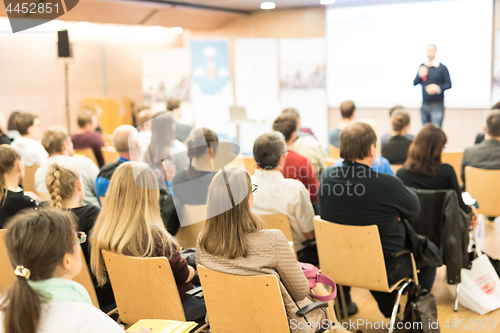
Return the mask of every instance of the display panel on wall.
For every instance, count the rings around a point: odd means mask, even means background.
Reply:
[[[219,136],[219,140],[225,140],[235,138],[235,126],[230,122],[229,109],[234,103],[233,92],[229,60],[227,40],[219,39],[191,40],[192,82],[191,89],[195,123],[196,127],[206,127],[215,131]]]
[[[491,69],[493,5],[492,0],[457,0],[455,1],[417,1],[413,2],[356,6],[331,7],[327,9],[326,37],[328,46],[327,87],[329,107],[338,107],[343,100],[353,99],[358,107],[391,107],[398,104],[408,107],[419,107],[422,100],[422,90],[420,86],[414,86],[413,81],[421,64],[427,61],[426,49],[429,44],[437,45],[436,59],[448,67],[453,87],[445,92],[446,107],[467,108],[489,107],[490,103],[492,68]]]
[[[281,97],[281,104],[283,108],[294,108],[299,111],[301,118],[301,126],[311,128],[317,138],[322,146],[326,147],[328,143],[327,138],[328,125],[327,116],[327,104],[325,88],[325,67],[326,61],[325,38],[300,38],[296,39],[279,39],[280,55],[280,75]]]

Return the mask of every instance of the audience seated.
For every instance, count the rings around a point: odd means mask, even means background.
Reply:
[[[344,128],[348,125],[353,122],[354,117],[356,108],[354,102],[350,100],[348,100],[341,103],[340,107],[341,117],[342,118],[340,124],[329,132],[329,143],[334,146],[338,148],[340,147],[340,134],[343,128]]]
[[[195,275],[195,271],[180,254],[176,248],[176,244],[163,225],[160,213],[157,179],[152,170],[146,164],[138,162],[125,162],[117,168],[111,180],[106,202],[97,220],[90,237],[91,245],[91,268],[101,286],[106,283],[108,279],[101,251],[106,250],[125,255],[139,257],[164,257],[168,258],[179,292],[187,320],[197,320],[205,317],[206,312],[204,300],[199,300],[194,297],[189,298],[185,293],[193,288],[191,281]]]
[[[12,144],[10,143],[14,140],[11,138],[6,134],[5,133],[6,123],[6,119],[4,116],[3,112],[0,111],[0,145],[5,144]]]
[[[35,175],[35,185],[37,193],[44,199],[48,201],[49,193],[45,181],[48,173],[50,164],[55,163],[72,165],[79,171],[85,189],[83,203],[86,205],[91,204],[96,206],[100,206],[96,196],[95,183],[99,170],[93,161],[86,157],[82,156],[74,156],[74,151],[72,142],[65,128],[61,126],[55,126],[50,128],[43,134],[42,143],[49,155],[49,159],[36,170]]]
[[[0,307],[3,314],[0,323],[0,332],[25,332],[78,333],[97,332],[124,333],[123,328],[99,309],[94,306],[86,289],[72,279],[80,273],[82,266],[80,244],[85,242],[87,236],[83,233],[77,233],[75,223],[72,214],[51,208],[36,211],[29,211],[19,214],[8,224],[5,242],[13,271],[17,276],[13,285],[3,296]],[[142,327],[137,333],[151,332]]]
[[[229,274],[240,275],[250,275],[271,274],[277,277],[289,322],[292,318],[297,321],[296,327],[307,327],[305,318],[295,315],[296,311],[312,303],[309,293],[309,285],[295,256],[286,238],[280,230],[270,229],[265,229],[263,223],[250,208],[254,199],[252,193],[252,185],[248,173],[243,169],[236,166],[230,166],[217,173],[210,186],[208,196],[207,215],[213,217],[207,219],[204,231],[199,237],[196,254],[197,262],[209,269]],[[307,315],[307,322],[320,322],[325,318],[322,310],[316,310]],[[291,329],[291,332],[316,332],[311,329]],[[255,194],[267,191],[259,186]],[[299,181],[289,180],[301,185]],[[308,201],[307,196],[303,200]]]
[[[314,210],[310,200],[308,191],[302,183],[294,179],[285,179],[282,173],[286,158],[287,151],[286,144],[284,137],[280,132],[272,132],[259,136],[254,143],[253,152],[255,160],[258,166],[252,178],[252,183],[259,186],[259,191],[255,194],[252,209],[254,213],[259,215],[282,214],[288,216],[296,250],[298,257],[301,262],[308,262],[314,264],[318,263],[316,248],[311,246],[305,247],[302,243],[310,239],[314,239],[314,228],[313,224]]]
[[[132,125],[121,125],[116,128],[113,133],[113,144],[120,156],[117,161],[105,164],[100,170],[97,176],[96,183],[96,193],[98,198],[105,196],[112,176],[115,171],[122,163],[130,161],[139,161],[141,152],[141,148],[139,136],[137,131]]]
[[[20,134],[16,127],[15,122],[16,117],[21,113],[19,111],[15,111],[10,114],[10,115],[7,122],[7,135],[13,140],[20,136]]]
[[[381,156],[381,144],[379,139],[377,135],[376,142],[376,156],[373,163],[371,167],[374,171],[379,173],[388,174],[394,176],[396,175],[393,170],[389,161],[385,157]],[[373,131],[377,134],[376,125],[375,121],[371,119],[363,119],[359,121],[365,123],[366,123],[372,127]],[[343,165],[344,158],[341,158],[334,163],[334,167],[339,167]]]
[[[484,141],[474,146],[465,149],[463,156],[461,167],[461,177],[465,185],[465,167],[468,166],[484,169],[500,169],[500,111],[494,111],[487,116]]]
[[[410,116],[407,112],[399,111],[393,114],[391,123],[392,125],[392,137],[386,142],[382,144],[382,156],[388,160],[391,164],[402,165],[406,160],[407,156],[409,147],[411,144],[412,140],[408,139],[406,135],[410,125]]]
[[[299,130],[297,133],[297,139],[293,143],[293,148],[295,152],[307,158],[312,164],[317,176],[326,166],[326,154],[324,150],[316,138],[308,133],[302,134],[301,135]],[[294,118],[296,122],[296,127],[300,130],[300,117],[296,115],[299,113],[294,109],[287,109],[281,114],[290,116]]]
[[[420,131],[411,145],[408,152],[408,157],[402,168],[398,170],[397,177],[403,181],[406,186],[419,189],[430,189],[434,190],[441,189],[451,189],[456,191],[461,209],[466,213],[470,215],[472,226],[477,225],[477,213],[474,207],[466,205],[462,199],[461,190],[454,169],[451,165],[441,162],[441,153],[447,141],[446,135],[442,129],[428,122]]]
[[[50,205],[57,209],[62,209],[71,212],[76,216],[77,230],[89,235],[100,212],[100,208],[93,205],[82,205],[85,189],[78,170],[74,167],[70,165],[52,163],[49,167],[49,171],[46,177],[46,185],[51,196]],[[101,309],[109,311],[116,307],[113,293],[110,284],[102,288],[98,287],[96,280],[94,278],[94,285]],[[90,267],[90,251],[87,243],[83,243],[81,246],[88,266]]]
[[[154,113],[149,109],[145,109],[140,111],[137,118],[137,122],[140,126],[139,139],[142,150],[146,150],[149,146],[151,142],[151,128],[152,122],[149,121],[154,118]]]
[[[297,138],[304,136],[313,135],[311,136],[315,137],[314,134],[310,128],[302,127],[301,124],[300,114],[297,109],[293,108],[288,108],[282,111],[282,115],[291,114],[296,118]]]
[[[485,133],[486,131],[483,126],[483,132],[478,133],[475,140],[475,144],[478,144],[485,140]],[[492,112],[496,110],[500,110],[500,102],[498,102],[491,108]]]
[[[390,255],[405,249],[406,230],[400,219],[405,218],[410,220],[418,217],[420,206],[417,195],[405,186],[402,181],[395,177],[373,171],[370,167],[373,163],[376,156],[376,147],[377,137],[372,127],[365,123],[359,122],[347,126],[342,130],[340,138],[340,153],[345,159],[341,167],[327,168],[320,179],[321,189],[319,198],[322,219],[336,223],[348,225],[378,225],[386,266],[389,284],[393,284],[401,279],[412,275],[412,266],[409,254],[394,258]],[[371,291],[378,304],[381,311],[386,317],[390,316],[395,301],[396,293],[391,294]],[[419,279],[423,288],[431,291],[437,269],[425,266],[418,261],[417,266],[420,270]],[[350,303],[350,296],[345,298]]]
[[[173,164],[175,168],[172,173],[172,179],[165,179],[165,181],[172,182],[174,173],[179,170],[184,170],[189,164],[189,160],[186,147],[179,141],[175,139],[176,127],[175,120],[171,112],[158,112],[151,121],[152,122],[151,126],[152,134],[150,146],[145,151],[143,157],[143,161],[155,169],[159,175],[163,175],[163,169],[165,166],[164,161],[168,164],[169,168]]]
[[[10,144],[21,154],[23,163],[26,166],[32,166],[37,164],[41,165],[47,160],[48,154],[40,142],[41,126],[38,116],[28,113],[19,113],[15,118],[14,124],[20,135]]]
[[[400,105],[396,105],[389,110],[389,116],[391,120],[391,125],[392,123],[393,115],[396,113],[404,111],[405,109],[404,107]],[[387,142],[395,134],[391,133],[387,133],[381,136],[381,143],[383,144]],[[408,133],[407,133],[403,135],[405,136],[404,137],[411,141],[414,139],[414,136]]]
[[[78,128],[75,135],[74,133],[71,137],[73,143],[74,149],[80,149],[91,148],[93,151],[100,168],[104,165],[104,159],[102,155],[101,147],[105,146],[104,141],[100,132],[96,131],[99,125],[99,121],[97,116],[95,112],[89,109],[84,109],[78,113],[77,121],[78,123]]]
[[[188,136],[192,129],[192,127],[186,124],[179,123],[179,120],[182,116],[181,100],[169,100],[166,105],[167,111],[172,112],[173,117],[175,122],[175,138],[181,142],[185,142]]]
[[[186,141],[190,162],[187,169],[176,172],[173,182],[174,199],[178,210],[183,204],[192,205],[205,205],[206,203],[209,186],[215,174],[212,167],[212,162],[216,152],[218,140],[216,133],[209,129],[203,128],[197,128],[192,130]]]
[[[37,208],[37,204],[34,198],[26,195],[21,191],[18,191],[19,187],[22,183],[24,178],[24,166],[21,159],[21,154],[9,145],[0,145],[0,218],[0,228],[3,228],[8,219],[16,214],[20,211],[26,208]]]
[[[295,141],[297,134],[297,130],[296,123],[292,116],[286,115],[281,115],[273,122],[273,130],[281,132],[285,138],[288,151],[286,158],[285,164],[282,171],[284,177],[294,179],[300,180],[308,190],[311,201],[314,205],[318,204],[318,198],[319,182],[311,162],[305,157],[297,153],[293,149],[293,142]]]

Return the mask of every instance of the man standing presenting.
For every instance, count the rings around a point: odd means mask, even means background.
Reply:
[[[430,122],[440,127],[441,127],[444,115],[444,91],[452,87],[450,76],[447,67],[436,60],[435,56],[437,49],[434,44],[427,45],[428,62],[421,65],[413,85],[422,84],[423,102],[421,109],[422,124],[424,125]]]

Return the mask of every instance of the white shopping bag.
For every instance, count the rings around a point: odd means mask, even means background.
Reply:
[[[470,270],[466,269],[461,269],[461,282],[459,292],[459,304],[469,309],[482,315],[494,310],[500,308],[500,279],[487,256],[485,255],[477,248],[478,257],[472,261],[472,266]],[[451,291],[454,287],[449,285]]]

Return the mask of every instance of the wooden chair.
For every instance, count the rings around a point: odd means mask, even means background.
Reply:
[[[83,149],[75,149],[75,154],[78,155],[84,156],[90,159],[99,167],[97,160],[93,151],[91,148],[87,148]]]
[[[162,319],[182,321],[186,321],[181,301],[177,287],[168,259],[164,257],[145,258],[141,258],[119,255],[102,249],[102,255],[103,255],[106,267],[114,293],[119,315],[122,322],[130,325],[135,323],[141,319]],[[207,326],[205,325],[195,332],[199,332]]]
[[[402,165],[391,164],[391,168],[393,169],[394,173],[397,173],[398,170],[404,166]]]
[[[364,288],[371,290],[390,293],[399,287],[398,295],[392,312],[391,323],[395,323],[399,302],[404,289],[412,282],[418,283],[418,279],[415,262],[411,253],[413,269],[413,278],[405,278],[392,285],[389,285],[379,232],[377,225],[363,226],[354,226],[337,224],[323,220],[316,216],[314,220],[315,231],[319,260],[322,273],[328,276],[339,285]],[[347,318],[347,308],[344,300],[342,300],[345,318]],[[338,288],[342,297],[342,288]],[[390,328],[389,333],[394,331]]]
[[[266,225],[266,229],[278,229],[282,231],[288,241],[293,242],[293,237],[288,216],[283,214],[274,214],[272,215],[260,215],[260,218],[264,221]],[[292,247],[295,253],[296,252],[294,244]]]
[[[339,148],[336,147],[332,145],[329,145],[329,154],[332,159],[337,160],[341,158],[340,156],[340,152]]]
[[[198,270],[203,290],[211,331],[223,333],[230,332],[260,333],[262,332],[289,333],[290,329],[280,290],[276,276],[271,275],[241,276],[215,272],[198,264]],[[322,307],[326,307],[328,303],[323,302]],[[325,332],[322,328],[319,332]]]
[[[465,169],[465,175],[466,183],[465,181],[466,191],[470,193],[471,197],[477,200],[479,207],[478,212],[487,216],[500,216],[500,170],[490,170],[482,169],[466,166]]]
[[[206,215],[206,205],[184,205],[182,209],[181,218],[182,216],[181,226],[175,236],[178,244],[185,249],[189,248],[196,247],[197,241],[199,235],[203,230],[205,225]]]
[[[330,167],[334,165],[336,161],[336,160],[330,157],[328,157],[325,159],[326,165],[326,167]]]
[[[35,174],[36,170],[41,166],[37,163],[36,165],[25,167],[25,173],[23,182],[22,186],[24,191],[27,192],[27,191],[36,192],[35,179]]]
[[[257,168],[257,164],[254,158],[249,156],[243,156],[243,160],[245,168],[250,175],[254,175],[255,171]]]
[[[112,134],[102,133],[102,137],[106,145],[106,146],[110,147],[114,147],[113,135]]]
[[[5,235],[8,229],[0,229],[0,293],[4,293],[14,282],[16,278],[15,274],[9,259],[5,242]],[[90,272],[86,263],[85,258],[82,251],[82,270],[73,280],[81,284],[85,287],[89,294],[92,301],[93,305],[99,308],[99,304],[97,298],[95,290],[91,277]]]
[[[104,162],[105,163],[107,163],[116,162],[120,156],[119,154],[114,147],[110,146],[105,146],[100,148],[103,156]]]
[[[463,150],[444,150],[441,155],[442,163],[446,163],[451,165],[454,169],[458,179],[460,185],[462,184],[461,173],[461,164],[463,156]]]

